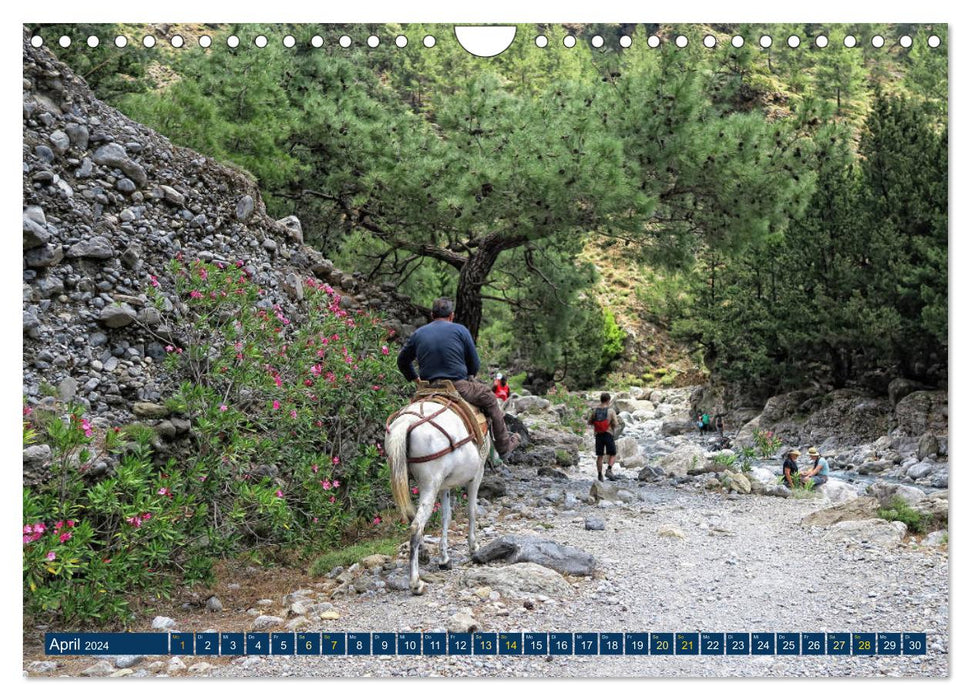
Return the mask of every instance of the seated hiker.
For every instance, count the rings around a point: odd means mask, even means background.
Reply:
[[[451,380],[461,397],[469,403],[483,410],[489,420],[496,450],[503,460],[518,447],[521,438],[516,434],[510,435],[506,427],[502,412],[493,393],[488,385],[474,380],[474,375],[479,371],[480,361],[471,334],[465,326],[454,322],[453,302],[446,298],[438,298],[432,305],[432,322],[417,329],[409,338],[398,355],[397,362],[399,369],[407,380],[414,381],[419,378],[431,382],[443,379]],[[413,365],[416,360],[418,365],[417,374]]]
[[[800,472],[803,484],[807,484],[812,483],[814,488],[828,481],[829,467],[827,460],[821,456],[815,447],[811,447],[807,453],[812,463],[811,467],[804,472]]]
[[[783,465],[783,478],[790,489],[794,488],[793,481],[793,476],[798,476],[798,467],[796,461],[801,454],[798,450],[792,449],[787,455]]]
[[[499,372],[496,376],[496,380],[493,386],[493,392],[499,402],[504,401],[509,398],[511,390],[504,375]]]
[[[605,452],[608,457],[607,478],[612,480],[615,478],[612,469],[617,453],[613,432],[618,425],[617,413],[610,406],[610,394],[602,393],[600,397],[601,405],[594,409],[587,422],[593,426],[595,437],[595,452],[597,456],[597,472],[599,481],[604,481],[603,462]]]

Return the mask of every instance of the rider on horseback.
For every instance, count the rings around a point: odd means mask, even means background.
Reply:
[[[493,393],[488,385],[475,381],[473,376],[479,371],[480,361],[471,334],[465,326],[455,323],[453,305],[450,299],[440,297],[432,305],[432,321],[414,332],[405,344],[397,358],[398,367],[407,380],[414,381],[419,378],[431,382],[444,379],[451,380],[455,388],[465,401],[481,409],[489,418],[496,450],[504,459],[519,446],[520,438],[517,434],[510,435],[506,428],[502,412]],[[412,363],[417,359],[419,370],[416,374]]]

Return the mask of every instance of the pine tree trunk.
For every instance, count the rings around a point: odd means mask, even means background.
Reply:
[[[497,236],[488,236],[460,270],[456,294],[455,321],[467,327],[475,341],[477,339],[482,320],[482,303],[481,291],[487,280],[492,268],[503,248],[503,240]]]

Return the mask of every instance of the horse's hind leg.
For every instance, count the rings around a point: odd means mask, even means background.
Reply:
[[[470,556],[475,554],[477,548],[476,529],[477,494],[484,472],[484,461],[479,470],[474,478],[467,486],[468,508],[468,541]]]
[[[451,514],[451,489],[445,489],[442,493],[441,503],[442,519],[442,533],[440,543],[440,557],[439,568],[445,570],[453,568],[448,553],[448,531]]]
[[[410,588],[413,594],[420,595],[424,593],[426,585],[419,577],[419,552],[423,539],[424,529],[431,514],[435,495],[435,489],[430,488],[421,492],[419,499],[419,504],[414,518],[411,523],[410,556]]]

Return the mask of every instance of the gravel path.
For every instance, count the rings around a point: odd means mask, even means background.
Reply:
[[[431,572],[427,594],[418,598],[405,591],[378,592],[334,599],[340,620],[316,623],[306,631],[444,631],[452,614],[469,607],[484,631],[664,631],[927,632],[929,652],[924,656],[904,657],[683,657],[298,657],[242,657],[207,671],[211,677],[362,676],[634,677],[823,676],[866,677],[944,677],[948,675],[948,552],[910,542],[891,546],[821,538],[822,529],[799,527],[801,518],[824,505],[817,501],[698,492],[687,487],[638,485],[644,501],[602,507],[580,501],[571,509],[542,502],[542,495],[555,488],[585,497],[594,473],[592,459],[586,456],[567,482],[520,472],[511,482],[508,494],[485,507],[483,544],[502,534],[526,534],[578,547],[596,556],[599,566],[593,577],[569,577],[575,595],[560,599],[481,598],[460,583],[461,573],[468,568],[464,517],[449,538],[456,567],[448,572]],[[607,527],[602,532],[583,529],[588,515],[601,516]]]

